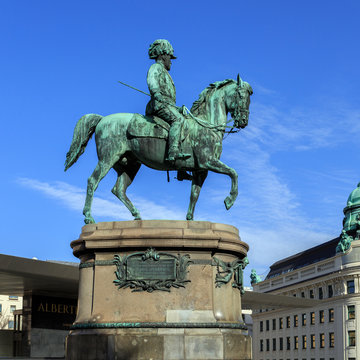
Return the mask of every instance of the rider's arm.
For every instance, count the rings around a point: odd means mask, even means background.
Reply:
[[[162,71],[162,68],[160,64],[154,63],[150,68],[147,75],[147,82],[151,97],[158,101],[162,102],[163,100],[162,93],[161,95],[160,79]]]

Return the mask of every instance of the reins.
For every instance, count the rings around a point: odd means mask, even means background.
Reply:
[[[184,107],[184,108],[188,113],[192,119],[196,121],[200,126],[210,129],[221,131],[225,130],[225,128],[229,128],[233,129],[233,127],[231,126],[227,126],[226,124],[230,123],[232,120],[233,119],[228,120],[225,125],[214,125],[210,124],[207,122],[201,119],[194,116],[189,109],[185,106]],[[231,129],[229,133],[232,132]]]
[[[183,107],[194,121],[195,121],[201,126],[212,130],[219,131],[225,131],[223,132],[227,134],[223,136],[223,141],[227,138],[229,134],[236,133],[240,131],[240,129],[234,130],[234,126],[230,126],[226,125],[229,124],[232,120],[233,119],[228,120],[225,125],[212,125],[201,119],[194,116],[189,109],[185,106],[183,106]],[[230,132],[225,130],[226,128],[230,128]]]

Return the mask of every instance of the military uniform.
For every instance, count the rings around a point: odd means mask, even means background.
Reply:
[[[176,91],[174,83],[169,73],[162,62],[157,62],[150,67],[147,76],[147,83],[151,95],[151,99],[147,105],[146,110],[146,115],[155,115],[161,118],[170,124],[169,139],[169,157],[175,157],[179,152],[179,138],[183,117],[180,113],[179,109],[176,105]]]
[[[174,51],[170,43],[164,39],[158,39],[151,44],[149,48],[149,57],[157,62],[150,67],[147,76],[147,83],[151,95],[151,99],[147,105],[146,110],[146,115],[155,115],[161,118],[170,124],[169,136],[168,141],[169,146],[168,153],[166,160],[172,163],[177,159],[186,159],[192,156],[189,154],[184,154],[179,151],[180,135],[182,122],[184,118],[176,104],[176,92],[174,83],[168,71],[171,67],[171,59],[177,59],[174,55]]]
[[[179,112],[176,106],[176,92],[174,84],[172,79],[169,73],[165,68],[165,66],[161,63],[154,63],[150,68],[147,75],[147,82],[150,93],[152,97],[148,104],[146,108],[146,115],[158,115],[163,118],[158,112],[164,113],[161,115],[165,115],[164,120],[171,124],[174,121],[178,120],[177,114],[180,116]],[[173,118],[175,115],[175,119]]]

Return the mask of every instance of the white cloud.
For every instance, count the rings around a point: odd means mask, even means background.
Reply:
[[[251,104],[251,113],[248,128],[243,132],[243,136],[247,139],[254,140],[256,139],[257,143],[267,147],[269,151],[275,151],[289,149],[289,148],[301,151],[321,148],[332,147],[340,143],[349,142],[357,144],[357,139],[360,134],[360,110],[349,108],[342,104],[338,104],[329,100],[326,104],[322,104],[315,107],[285,110],[281,111],[273,105],[266,105],[257,103]]]
[[[52,183],[44,182],[35,179],[23,178],[19,178],[18,183],[24,186],[40,192],[52,198],[60,201],[71,210],[82,211],[85,200],[85,190],[68,184],[64,182],[56,182]],[[92,212],[93,217],[101,217],[119,220],[130,220],[133,218],[125,206],[118,200],[112,201],[95,196],[93,201]],[[135,205],[137,203],[141,204],[141,213],[144,218],[159,219],[168,219],[181,218],[183,217],[183,213],[174,209],[170,209],[166,206],[137,196],[133,196]]]

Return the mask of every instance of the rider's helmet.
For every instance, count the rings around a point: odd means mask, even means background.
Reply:
[[[174,54],[174,50],[170,42],[164,39],[157,39],[150,45],[148,53],[150,59],[156,59],[159,55],[166,54],[170,55],[171,59],[176,59],[176,57],[172,54]]]

